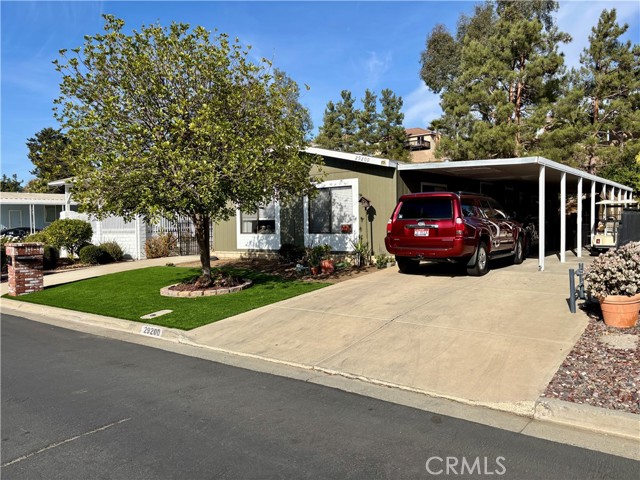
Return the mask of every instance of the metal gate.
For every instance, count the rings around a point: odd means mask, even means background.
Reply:
[[[151,228],[151,232],[153,236],[166,234],[170,234],[174,237],[175,241],[172,246],[171,255],[195,255],[199,254],[199,249],[196,236],[195,226],[189,217],[180,216],[175,220],[163,219]],[[213,225],[210,221],[209,230],[209,240],[210,248],[213,249]]]

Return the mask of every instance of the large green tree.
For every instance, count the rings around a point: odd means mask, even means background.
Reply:
[[[356,139],[358,143],[357,151],[367,154],[373,154],[376,152],[378,139],[378,125],[377,98],[376,94],[367,89],[362,100],[363,108],[357,112],[357,128]]]
[[[0,191],[5,192],[19,192],[23,191],[22,180],[18,180],[17,174],[13,174],[10,178],[5,174],[3,174],[0,180]]]
[[[407,139],[405,130],[403,126],[404,115],[401,111],[403,105],[403,101],[401,97],[395,95],[391,89],[384,89],[381,93],[380,103],[382,107],[381,112],[378,118],[377,133],[379,138],[377,151],[381,156],[400,161],[406,161],[409,157],[409,152],[406,146]]]
[[[558,161],[563,161],[592,173],[604,174],[623,183],[635,184],[635,188],[640,190],[640,165],[637,160],[640,149],[640,45],[621,41],[620,37],[628,30],[628,25],[618,25],[615,9],[602,11],[597,25],[592,28],[588,46],[584,50],[580,58],[581,67],[571,72],[571,80],[564,96],[555,103],[547,120],[544,134],[539,136],[539,146],[541,154]]]
[[[546,108],[558,97],[564,71],[562,55],[558,51],[558,44],[571,40],[569,36],[558,31],[553,22],[552,14],[557,8],[557,2],[548,0],[536,0],[525,2],[498,0],[477,7],[473,17],[461,17],[455,37],[447,32],[442,26],[437,26],[427,38],[426,48],[421,57],[422,66],[421,75],[427,86],[434,92],[441,92],[441,105],[445,115],[431,124],[445,135],[439,145],[440,154],[456,160],[520,156],[531,150],[541,120],[538,111]]]
[[[72,158],[76,182],[74,196],[85,210],[100,216],[117,215],[130,219],[137,215],[152,221],[160,215],[185,215],[191,218],[195,226],[204,280],[211,280],[210,263],[209,222],[229,219],[237,210],[251,211],[275,198],[283,201],[311,191],[314,187],[310,171],[316,159],[299,152],[305,145],[304,114],[297,101],[297,85],[272,67],[265,59],[258,63],[250,61],[249,50],[224,34],[212,34],[204,28],[173,22],[168,28],[154,23],[125,35],[123,20],[105,14],[105,33],[85,37],[84,47],[63,52],[55,67],[63,74],[55,115],[65,130],[75,154]]]
[[[39,192],[43,193],[50,192],[63,193],[64,187],[52,188],[48,186],[48,182],[62,179],[74,176],[69,164],[68,157],[72,151],[67,151],[69,146],[69,141],[61,131],[47,126],[35,134],[35,136],[28,139],[26,144],[29,150],[28,157],[35,167],[31,172],[36,178],[28,182],[25,189],[30,192]]]

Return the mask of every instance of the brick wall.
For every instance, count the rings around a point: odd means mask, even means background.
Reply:
[[[43,290],[43,261],[44,251],[43,244],[39,243],[9,243],[5,245],[6,247],[6,253],[9,264],[8,269],[9,296],[17,296]]]

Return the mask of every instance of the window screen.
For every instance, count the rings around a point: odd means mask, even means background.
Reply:
[[[309,200],[309,233],[339,234],[343,232],[342,225],[351,224],[353,216],[353,206],[352,187],[346,186],[319,189],[316,196]]]
[[[275,234],[275,203],[271,201],[268,205],[253,212],[241,212],[241,234]]]

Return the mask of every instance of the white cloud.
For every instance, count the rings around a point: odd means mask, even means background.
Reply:
[[[376,51],[370,51],[367,58],[362,62],[367,75],[366,78],[366,84],[374,88],[378,83],[380,79],[386,72],[390,70],[392,63],[392,56],[390,52],[388,52],[381,56]]]
[[[407,128],[427,128],[432,121],[438,118],[443,114],[439,104],[440,100],[439,95],[432,93],[422,82],[418,87],[410,93],[403,97],[404,103],[403,112],[405,116],[403,125]]]

